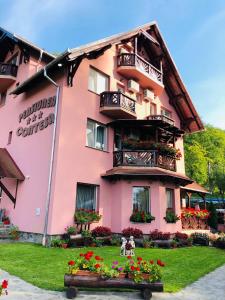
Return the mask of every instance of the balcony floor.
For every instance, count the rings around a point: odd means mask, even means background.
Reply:
[[[145,88],[149,88],[154,91],[154,93],[158,96],[161,94],[164,88],[164,87],[163,83],[162,83],[155,78],[150,76],[145,72],[135,66],[120,66],[117,68],[117,72],[122,75],[128,79],[132,78],[138,81],[142,88],[147,89]]]
[[[127,110],[121,107],[112,107],[109,106],[105,107],[100,107],[100,112],[110,117],[110,118],[117,119],[136,119],[136,113],[130,112],[132,111],[127,111]]]

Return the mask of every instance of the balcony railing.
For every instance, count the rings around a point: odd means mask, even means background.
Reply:
[[[134,100],[131,98],[122,93],[117,91],[115,92],[107,92],[109,91],[101,93],[100,98],[100,107],[115,107],[122,108],[130,112],[135,113],[135,100]]]
[[[0,63],[0,76],[11,76],[15,77],[17,76],[17,72],[18,68],[16,65],[12,64]]]
[[[130,166],[151,167],[157,167],[165,169],[172,171],[176,171],[176,161],[175,157],[163,154],[161,154],[156,150],[135,150],[131,151],[127,150],[121,150],[119,151],[115,151],[114,154],[113,161],[113,165],[114,167],[121,166]]]
[[[145,73],[150,77],[160,82],[161,83],[163,83],[163,77],[162,72],[148,62],[144,59],[138,55],[133,53],[124,53],[117,56],[117,63],[118,67],[125,66],[135,67]]]
[[[162,115],[149,115],[148,117],[147,115],[147,120],[157,120],[162,121],[169,124],[170,125],[174,126],[175,123],[174,120],[166,116]]]

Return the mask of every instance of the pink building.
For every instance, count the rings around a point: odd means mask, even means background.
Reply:
[[[175,232],[181,229],[181,222],[167,223],[164,218],[168,210],[180,215],[181,205],[180,189],[193,181],[185,175],[183,141],[183,134],[202,130],[203,126],[156,23],[152,22],[126,33],[118,34],[90,44],[69,50],[55,57],[21,38],[0,28],[0,128],[0,155],[1,197],[0,208],[6,209],[13,224],[17,225],[24,236],[30,237],[29,233],[38,240],[55,235],[63,234],[66,226],[72,224],[75,210],[81,208],[99,211],[102,216],[100,221],[91,226],[101,225],[110,227],[113,232],[119,233],[128,226],[140,228],[145,234],[154,229]],[[142,211],[155,217],[151,223],[134,223],[129,220],[134,210]]]

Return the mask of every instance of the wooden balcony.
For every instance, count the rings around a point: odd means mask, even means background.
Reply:
[[[175,122],[174,120],[166,116],[162,115],[150,115],[145,118],[148,120],[157,121],[161,122],[166,123],[169,125],[174,126]]]
[[[107,92],[109,91],[101,93],[100,98],[100,112],[114,119],[136,119],[135,102],[135,100],[118,91],[112,92]]]
[[[156,95],[160,95],[163,89],[164,89],[163,80],[163,76],[162,72],[138,55],[133,53],[124,53],[117,56],[117,71],[122,75],[129,79],[132,78],[137,80],[142,87],[143,88],[149,88],[153,90]]]
[[[0,63],[0,93],[6,91],[9,86],[13,83],[15,82],[17,74],[18,67],[17,66],[12,64]]]
[[[114,152],[113,161],[113,165],[114,167],[123,166],[146,167],[157,167],[168,170],[172,171],[176,171],[176,161],[175,157],[167,155],[161,154],[156,150],[119,150],[121,151],[116,151]]]

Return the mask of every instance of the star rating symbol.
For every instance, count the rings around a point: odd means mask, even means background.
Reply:
[[[27,125],[29,125],[31,121],[31,120],[30,116],[27,120]]]
[[[43,115],[43,112],[41,110],[38,115],[38,119],[41,119]]]
[[[37,117],[35,113],[32,118],[32,122],[35,122]]]

